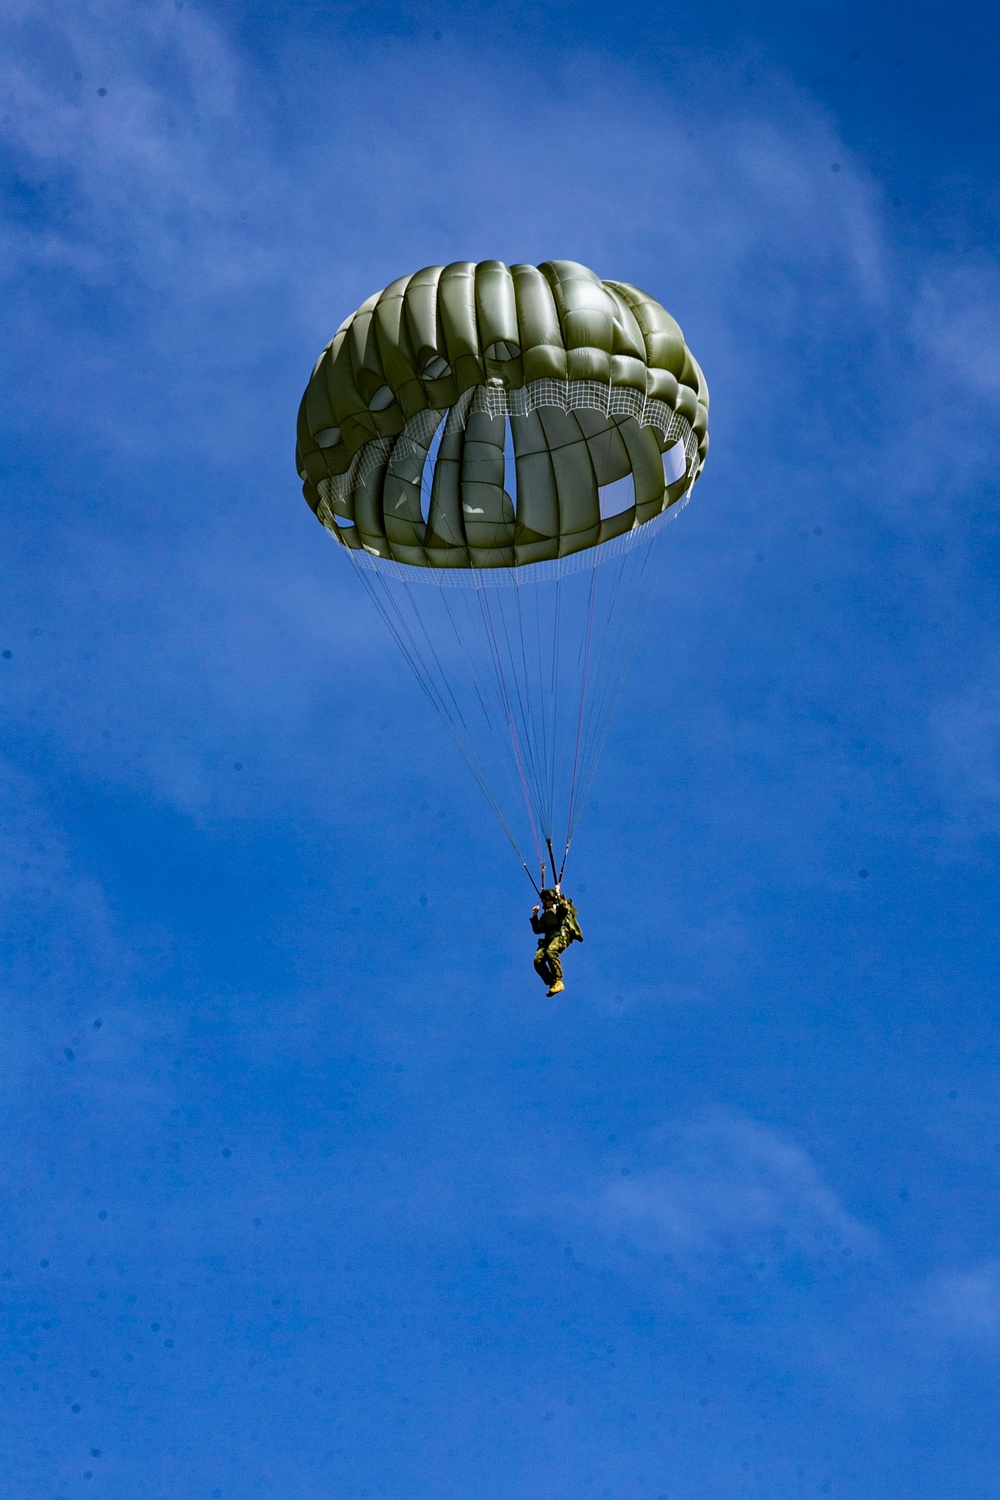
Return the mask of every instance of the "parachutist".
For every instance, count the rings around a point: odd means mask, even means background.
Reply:
[[[560,956],[573,941],[584,941],[574,904],[558,890],[547,888],[539,891],[541,906],[535,905],[530,919],[533,932],[540,936],[534,959],[534,968],[547,987],[547,996],[553,996],[565,990]]]

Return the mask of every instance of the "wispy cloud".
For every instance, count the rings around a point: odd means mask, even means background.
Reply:
[[[773,1255],[781,1262],[842,1260],[874,1249],[875,1239],[871,1231],[845,1209],[801,1147],[775,1130],[740,1114],[719,1113],[686,1126],[678,1135],[663,1165],[616,1176],[589,1203],[594,1222],[625,1248],[644,1257],[678,1259],[689,1269],[719,1268],[730,1262],[755,1262]]]
[[[922,1309],[928,1330],[940,1336],[957,1340],[972,1347],[993,1349],[1000,1340],[1000,1259],[990,1259],[968,1270],[941,1272],[930,1279],[922,1299]]]
[[[22,199],[7,203],[8,275],[28,259],[72,270],[89,285],[109,284],[130,271],[148,285],[178,287],[180,243],[196,230],[198,275],[210,273],[219,247],[211,229],[231,212],[240,185],[241,152],[234,160],[238,66],[213,24],[170,3],[132,9],[125,26],[118,6],[91,0],[82,5],[53,5],[41,23],[36,7],[18,2],[6,8],[0,34],[4,43],[0,85],[5,102],[2,128],[14,165],[22,172]],[[18,218],[11,211],[19,201],[35,210]],[[229,260],[214,266],[224,277]]]
[[[0,950],[3,978],[10,994],[21,997],[30,1003],[44,1032],[54,1017],[48,998],[54,994],[60,997],[60,1021],[69,1025],[84,1003],[88,1011],[115,998],[119,991],[127,959],[114,928],[109,902],[99,882],[79,869],[56,822],[29,776],[0,760],[0,803],[4,832],[3,860],[0,864]],[[81,994],[80,972],[86,971],[88,995]],[[93,994],[94,975],[102,976],[102,992]]]
[[[985,665],[931,707],[929,719],[939,781],[956,830],[974,834],[996,826],[1000,815],[1000,661],[993,653]]]
[[[828,291],[847,277],[855,294],[882,295],[885,256],[874,187],[851,163],[832,121],[777,73],[765,95],[724,64],[697,69],[697,88],[679,65],[672,96],[652,96],[631,71],[568,49],[556,73],[536,76],[525,59],[500,53],[489,61],[490,89],[484,92],[484,64],[455,45],[443,51],[421,41],[340,55],[328,46],[310,59],[292,56],[265,82],[208,19],[166,3],[145,8],[122,30],[116,7],[91,1],[49,10],[40,47],[23,45],[38,16],[24,3],[8,9],[0,84],[9,102],[2,127],[30,195],[40,191],[39,174],[49,173],[44,191],[63,199],[62,215],[37,212],[7,222],[19,263],[60,259],[99,281],[122,276],[170,295],[180,306],[204,306],[238,285],[268,283],[324,337],[355,301],[417,259],[495,253],[520,258],[560,254],[615,261],[615,274],[649,274],[657,263],[682,302],[717,304],[741,295],[732,273],[754,279],[753,318],[779,310],[788,293],[759,275],[765,262],[791,265]],[[435,94],[422,100],[420,133],[412,131],[410,83],[433,70]],[[380,99],[379,117],[361,137],[355,121],[373,95]],[[293,110],[276,113],[273,95],[295,80]],[[521,103],[514,117],[491,100],[517,97]]]
[[[765,1348],[791,1320],[798,1331],[795,1358],[838,1387],[854,1407],[896,1415],[935,1392],[942,1394],[953,1377],[940,1358],[943,1346],[992,1355],[1000,1341],[1000,1259],[989,1259],[968,1269],[939,1269],[926,1277],[903,1273],[879,1232],[852,1212],[827,1183],[809,1154],[786,1134],[740,1113],[718,1110],[681,1126],[660,1149],[662,1164],[615,1174],[563,1212],[589,1228],[594,1238],[575,1253],[608,1265],[683,1317],[702,1317],[708,1288],[713,1288],[734,1327],[753,1323]]]
[[[1000,393],[1000,264],[987,254],[963,255],[959,253],[951,257],[938,256],[928,268],[914,314],[914,337],[930,365],[958,380],[971,395],[995,402]]]

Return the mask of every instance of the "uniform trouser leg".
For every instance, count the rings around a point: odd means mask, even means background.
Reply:
[[[573,939],[559,931],[548,943],[540,943],[536,951],[534,966],[536,971],[548,987],[562,981],[563,974],[560,956]]]
[[[533,962],[535,970],[546,986],[550,987],[555,981],[552,974],[552,966],[549,956],[548,944],[540,943],[537,948]],[[556,959],[556,966],[561,967]]]

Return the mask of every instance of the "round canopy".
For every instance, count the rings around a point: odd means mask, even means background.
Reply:
[[[557,560],[635,532],[685,496],[700,473],[707,450],[708,389],[675,321],[654,298],[625,282],[605,281],[575,261],[548,261],[538,267],[489,261],[427,268],[393,283],[346,320],[318,360],[300,406],[296,460],[306,499],[323,524],[347,547],[372,559],[424,569],[508,569]]]

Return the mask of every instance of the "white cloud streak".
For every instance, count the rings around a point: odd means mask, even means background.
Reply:
[[[617,1178],[592,1201],[591,1212],[606,1234],[643,1256],[680,1258],[689,1266],[703,1266],[758,1258],[762,1253],[820,1261],[836,1253],[872,1251],[875,1241],[870,1231],[847,1211],[823,1181],[806,1153],[778,1132],[743,1115],[718,1114],[684,1128],[666,1165]]]
[[[995,1347],[1000,1339],[1000,1259],[990,1259],[969,1270],[941,1272],[929,1281],[923,1301],[923,1310],[932,1331],[970,1345],[986,1348]]]
[[[1000,394],[1000,263],[982,253],[972,256],[939,257],[928,267],[914,313],[914,336],[931,368],[960,381],[970,394],[995,404]]]

